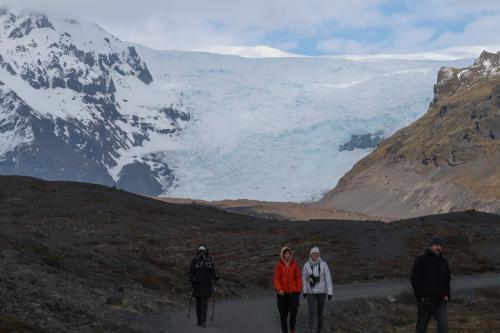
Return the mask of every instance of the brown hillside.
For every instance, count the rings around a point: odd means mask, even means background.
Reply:
[[[413,124],[399,131],[385,141],[371,154],[355,165],[353,169],[342,178],[337,187],[326,195],[320,202],[320,206],[354,211],[371,215],[398,217],[407,217],[469,209],[473,208],[496,213],[500,212],[500,52],[496,54],[483,52],[475,64],[465,69],[442,68],[438,75],[438,81],[434,88],[435,96],[427,113]]]

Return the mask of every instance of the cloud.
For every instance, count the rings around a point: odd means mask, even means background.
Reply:
[[[300,57],[300,55],[290,53],[266,46],[259,45],[254,47],[232,46],[218,46],[201,49],[199,50],[212,53],[217,53],[229,55],[235,55],[243,57],[252,58],[291,57]]]
[[[346,39],[338,38],[340,39],[333,38],[329,39],[323,40],[317,43],[316,48],[327,53],[336,54],[354,53],[355,54],[366,54],[371,53],[381,48],[380,44],[372,43],[366,43],[354,40]]]
[[[261,0],[245,1],[223,0],[146,0],[138,1],[104,0],[71,1],[65,0],[0,0],[0,4],[17,9],[34,9],[51,15],[77,18],[96,22],[119,38],[159,49],[196,50],[220,50],[219,52],[235,52],[235,47],[242,52],[262,52],[270,54],[282,54],[273,49],[284,49],[288,52],[305,54],[380,53],[422,52],[440,48],[477,44],[498,44],[500,40],[495,32],[500,29],[500,1],[496,0],[386,0]],[[270,48],[263,52],[259,45]]]
[[[436,47],[448,45],[465,45],[484,44],[494,42],[500,42],[500,38],[497,32],[500,30],[500,13],[496,13],[483,16],[479,19],[473,20],[464,27],[463,31],[457,32],[448,32],[441,35],[431,44]]]

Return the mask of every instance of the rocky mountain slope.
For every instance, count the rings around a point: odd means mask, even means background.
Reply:
[[[473,65],[465,68],[442,68],[439,72],[437,82],[434,89],[435,96],[427,113],[414,123],[398,132],[381,143],[375,151],[355,165],[340,181],[337,187],[326,195],[319,203],[321,206],[362,212],[367,214],[398,217],[405,217],[462,210],[472,208],[495,213],[500,213],[500,53],[483,52]]]
[[[147,66],[138,54],[135,47],[126,44],[106,33],[96,25],[69,20],[49,20],[47,16],[25,12],[14,13],[2,9],[0,18],[0,174],[24,174],[49,179],[76,180],[118,186],[137,192],[159,194],[173,182],[173,175],[168,165],[153,152],[147,152],[147,143],[157,136],[166,140],[180,130],[191,117],[166,98],[161,105],[140,92],[151,85],[153,78]],[[123,154],[139,148],[143,150],[123,162]]]
[[[272,201],[300,201],[309,200],[332,188],[354,163],[371,152],[380,140],[418,118],[431,100],[435,71],[448,62],[395,59],[363,60],[319,58],[252,59],[193,52],[158,51],[121,41],[94,24],[31,13],[0,10],[0,174],[30,175],[47,179],[72,180],[113,185],[140,193],[215,200],[244,198]]]

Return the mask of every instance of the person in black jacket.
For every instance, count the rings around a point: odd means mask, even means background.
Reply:
[[[448,327],[447,303],[450,298],[450,271],[447,260],[442,256],[443,244],[440,238],[436,236],[432,238],[430,249],[429,247],[423,255],[417,257],[414,264],[411,277],[411,281],[415,296],[417,300],[418,312],[418,316],[416,328],[416,333],[425,333],[431,317],[436,318],[438,333],[448,333]]]
[[[213,282],[217,280],[213,261],[209,254],[207,246],[201,244],[197,249],[197,255],[191,262],[189,274],[190,281],[193,289],[192,295],[196,300],[196,310],[198,326],[206,327],[208,304],[208,299],[213,296]]]

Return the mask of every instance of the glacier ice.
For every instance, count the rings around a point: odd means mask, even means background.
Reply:
[[[176,184],[166,192],[166,196],[198,198],[212,200],[243,198],[274,201],[306,201],[316,199],[335,186],[341,176],[363,157],[370,153],[372,149],[360,149],[340,152],[338,146],[350,140],[351,136],[382,131],[388,136],[414,121],[426,111],[433,96],[433,87],[438,69],[443,65],[457,64],[452,61],[414,61],[389,59],[379,60],[354,60],[319,58],[293,58],[249,59],[203,53],[161,52],[140,48],[141,55],[156,76],[157,83],[171,93],[182,94],[182,102],[193,118],[184,131],[163,148],[168,163],[176,172]]]

